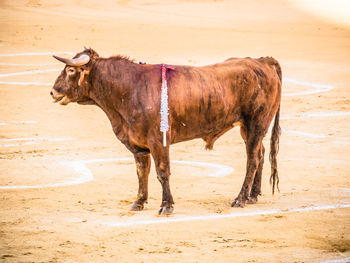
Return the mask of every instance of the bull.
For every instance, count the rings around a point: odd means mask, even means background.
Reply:
[[[263,139],[268,131],[270,124],[274,120],[270,143],[270,153],[272,193],[278,184],[277,157],[280,133],[279,121],[282,78],[281,68],[278,61],[270,57],[254,58],[230,58],[223,62],[212,65],[198,67],[177,65],[175,69],[167,72],[169,114],[165,145],[162,143],[163,137],[160,131],[160,112],[162,79],[160,65],[154,64],[139,64],[123,56],[101,57],[92,49],[86,49],[78,53],[72,59],[53,56],[58,60],[64,63],[65,67],[56,80],[50,93],[55,102],[65,105],[72,102],[97,105],[105,112],[116,136],[134,156],[139,184],[137,198],[130,209],[135,211],[142,210],[148,197],[148,179],[151,163],[151,156],[153,157],[158,179],[162,187],[162,200],[158,214],[167,215],[172,213],[174,203],[169,184],[170,168],[169,146],[173,144],[202,137],[206,144],[206,149],[212,149],[215,141],[226,132],[235,126],[240,126],[240,132],[245,144],[247,158],[245,179],[238,195],[232,202],[231,207],[243,207],[248,203],[256,203],[261,192],[261,180],[265,151]]]

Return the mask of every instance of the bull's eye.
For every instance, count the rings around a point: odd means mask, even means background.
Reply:
[[[68,67],[66,70],[67,74],[70,75],[74,75],[76,73],[76,69],[73,67]]]

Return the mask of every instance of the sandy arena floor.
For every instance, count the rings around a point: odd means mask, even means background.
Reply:
[[[309,14],[282,0],[252,1],[144,0],[126,1],[73,1],[5,0],[0,3],[0,262],[276,262],[350,262],[350,27]],[[54,60],[51,55],[69,56],[82,50],[84,45],[92,47],[103,56],[121,54],[150,63],[186,64],[199,65],[218,62],[230,57],[250,57],[272,56],[279,60],[283,70],[282,131],[279,156],[280,192],[272,196],[269,183],[270,165],[266,153],[262,196],[257,205],[249,205],[242,209],[231,208],[230,204],[239,192],[245,174],[245,148],[238,129],[233,129],[217,141],[213,151],[205,151],[203,141],[197,140],[173,145],[171,149],[172,169],[171,186],[175,202],[174,216],[158,218],[157,213],[161,200],[161,189],[153,169],[150,176],[150,198],[144,212],[131,212],[127,211],[137,194],[137,179],[131,153],[115,138],[106,116],[96,107],[71,104],[65,107],[52,103],[49,91],[63,65]],[[264,141],[268,153],[270,133]]]

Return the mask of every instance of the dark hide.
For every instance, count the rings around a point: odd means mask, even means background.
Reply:
[[[278,179],[276,158],[280,133],[279,122],[279,111],[281,96],[281,67],[275,59],[269,57],[256,59],[248,58],[232,58],[214,65],[198,67],[186,66],[174,66],[175,70],[167,70],[169,105],[169,130],[167,134],[167,147],[163,147],[160,125],[161,65],[137,64],[124,57],[119,56],[107,58],[101,58],[90,48],[76,55],[88,54],[91,58],[88,64],[80,68],[81,72],[77,70],[77,76],[67,74],[67,66],[58,78],[52,90],[54,98],[65,95],[65,100],[87,104],[95,103],[107,114],[117,138],[134,154],[139,181],[139,190],[137,198],[132,207],[133,210],[142,210],[148,196],[148,177],[150,169],[150,153],[154,160],[158,177],[163,189],[162,203],[159,213],[168,214],[172,212],[174,204],[169,185],[170,168],[169,145],[201,137],[206,143],[206,149],[212,149],[215,141],[223,134],[236,125],[240,126],[242,137],[246,144],[247,160],[247,167],[245,179],[238,197],[233,201],[232,206],[242,206],[246,203],[255,203],[261,192],[261,177],[265,151],[262,141],[267,132],[271,122],[275,118],[274,126],[272,131],[270,159],[272,166],[271,179],[274,187]],[[81,85],[76,84],[84,73]]]

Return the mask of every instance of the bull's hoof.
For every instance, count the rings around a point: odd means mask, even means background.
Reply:
[[[140,204],[135,201],[131,206],[129,209],[131,211],[139,211],[143,210],[144,206],[143,204]]]
[[[249,197],[249,199],[247,201],[248,204],[254,204],[258,202],[258,198],[256,197],[251,197],[253,196]]]
[[[245,205],[245,201],[242,200],[238,198],[237,198],[231,203],[231,207],[239,207],[243,208]]]
[[[158,212],[158,215],[163,216],[168,216],[172,214],[174,209],[173,206],[164,206],[160,208]]]

